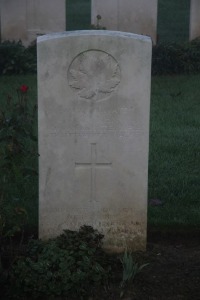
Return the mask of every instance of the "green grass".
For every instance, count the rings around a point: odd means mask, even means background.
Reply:
[[[200,136],[199,132],[200,124],[200,108],[199,104],[200,94],[199,84],[200,80],[200,75],[169,77],[171,76],[155,77],[152,80],[151,115],[150,138],[149,171],[149,199],[159,199],[164,202],[164,206],[152,207],[149,208],[148,219],[150,226],[157,226],[157,228],[188,228],[200,225],[200,176],[199,172],[200,160]],[[28,76],[14,76],[0,77],[0,98],[1,108],[8,92],[14,95],[17,87],[22,84],[26,84],[30,87],[29,94],[30,101],[36,101],[36,76],[32,75]],[[29,224],[34,227],[37,226],[38,186],[34,180],[31,190],[30,185],[26,193],[26,207],[29,213]]]
[[[200,75],[194,76],[186,76],[166,77],[153,78],[152,87],[151,119],[150,140],[149,171],[149,198],[162,200],[166,204],[162,207],[153,207],[149,209],[149,224],[159,226],[172,226],[176,228],[179,226],[196,226],[200,225],[200,186],[199,182],[200,176],[199,172],[200,160],[200,137],[199,133],[200,123],[200,108],[199,104],[200,94],[199,85]]]

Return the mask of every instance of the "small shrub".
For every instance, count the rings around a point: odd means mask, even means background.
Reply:
[[[5,41],[0,44],[0,74],[3,75],[20,74],[35,73],[37,69],[36,62],[36,46],[32,45],[30,47],[26,48],[22,45],[21,41],[17,42],[12,41]]]
[[[200,72],[200,37],[191,42],[185,43],[178,43],[158,44],[153,47],[152,60],[152,75],[183,74],[194,74]],[[36,73],[37,69],[36,50],[36,40],[27,48],[24,47],[21,42],[14,42],[6,41],[0,44],[0,74],[2,75],[19,74]],[[91,24],[91,29],[100,30],[104,30],[107,28],[100,24],[101,20],[101,16],[97,14],[97,20],[96,24]]]
[[[180,74],[184,74],[199,73],[200,71],[200,39],[197,39],[189,43],[177,44],[178,43],[164,44],[159,44],[153,47],[152,62],[152,75]]]
[[[92,293],[93,288],[107,281],[110,269],[106,263],[103,251],[101,249],[101,241],[103,236],[89,226],[82,226],[78,232],[66,230],[60,237],[45,242],[39,241],[32,241],[29,245],[26,257],[19,259],[13,267],[10,282],[10,286],[12,286],[12,295],[15,295],[16,299],[49,299],[49,297],[64,296],[68,299],[82,299]]]

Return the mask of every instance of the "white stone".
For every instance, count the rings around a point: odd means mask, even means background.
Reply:
[[[189,36],[190,40],[192,40],[198,37],[200,37],[200,1],[198,0],[191,0],[190,9],[190,31]]]
[[[65,229],[77,230],[81,225],[90,225],[104,234],[104,248],[119,253],[127,247],[133,250],[140,249],[145,249],[146,240],[148,155],[150,90],[151,70],[151,52],[152,44],[150,38],[129,33],[106,31],[75,31],[38,37],[38,91],[39,135],[39,234],[42,239],[53,237],[61,233]]]
[[[27,40],[27,36],[26,15],[26,0],[1,0],[1,39],[4,40],[16,40],[14,41],[23,40],[21,41]]]
[[[65,31],[66,25],[65,0],[2,0],[1,5],[1,36],[2,40],[14,40],[16,41],[21,40],[24,45],[28,45],[37,38],[37,36],[52,32]]]
[[[91,5],[91,21],[93,25],[97,24],[97,15],[101,15],[100,25],[105,27],[109,30],[116,30],[135,33],[150,36],[155,44],[157,36],[157,4],[158,0],[96,0],[92,0]]]

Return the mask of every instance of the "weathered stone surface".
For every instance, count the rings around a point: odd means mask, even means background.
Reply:
[[[190,40],[192,40],[198,37],[200,37],[200,1],[198,0],[191,0],[190,9]]]
[[[17,41],[21,39],[23,41],[27,39],[27,34],[26,13],[26,0],[1,0],[1,39],[4,40],[13,40]]]
[[[109,30],[117,30],[150,36],[155,44],[156,43],[157,31],[157,4],[158,0],[100,0],[92,0],[91,9],[91,14],[92,24],[97,24],[97,15],[101,16],[100,24],[105,27]]]
[[[16,41],[21,40],[25,46],[27,45],[37,38],[37,36],[52,32],[64,31],[66,27],[65,0],[2,0],[1,7],[1,36],[2,40],[14,40]]]
[[[115,252],[121,251],[127,247],[133,250],[146,248],[147,197],[148,151],[151,66],[151,42],[150,38],[127,33],[107,31],[75,31],[38,37],[38,102],[39,124],[39,172],[40,176],[39,227],[40,237],[44,239],[58,235],[65,229],[70,229],[74,230],[85,224],[93,226],[105,235],[104,242],[105,249]]]

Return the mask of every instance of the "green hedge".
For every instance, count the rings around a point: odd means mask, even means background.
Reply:
[[[186,43],[177,43],[159,44],[153,47],[152,62],[152,75],[180,74],[194,74],[200,72],[200,38]],[[35,73],[37,69],[36,48],[36,42],[27,48],[24,47],[21,42],[12,42],[6,41],[0,44],[0,75],[20,74]]]
[[[32,73],[36,73],[37,68],[36,51],[36,43],[33,43],[30,47],[26,48],[23,46],[21,41],[15,42],[5,41],[0,44],[0,75],[22,74]]]
[[[194,74],[200,72],[200,39],[196,39],[191,42],[180,44],[176,43],[164,44],[159,44],[153,47],[152,62],[152,75],[180,74]]]

